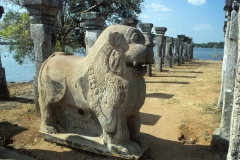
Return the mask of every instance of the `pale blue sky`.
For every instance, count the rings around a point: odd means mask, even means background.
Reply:
[[[167,36],[175,37],[179,34],[185,34],[186,36],[193,37],[194,43],[219,42],[224,40],[223,25],[225,20],[223,8],[224,6],[224,0],[145,0],[142,14],[141,13],[140,20],[144,23],[153,23],[154,26],[161,27],[166,27],[168,31],[164,34]]]
[[[140,20],[144,23],[153,23],[154,26],[162,27],[166,27],[167,31],[165,35],[168,36],[175,37],[180,34],[185,34],[185,35],[193,38],[194,43],[219,42],[224,40],[223,26],[225,18],[224,17],[224,13],[223,9],[224,5],[224,0],[144,0],[142,13],[140,16]],[[4,6],[4,8],[8,9],[12,9],[12,5],[6,5],[6,3],[3,3],[3,0],[0,0],[0,5]]]

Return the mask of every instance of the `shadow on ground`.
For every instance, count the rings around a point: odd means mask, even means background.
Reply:
[[[162,116],[152,114],[144,113],[140,112],[141,120],[141,124],[146,125],[151,125],[152,126],[156,124],[161,117]]]
[[[149,83],[163,83],[176,84],[189,84],[189,82],[183,82],[169,81],[147,81],[147,80],[144,82]]]
[[[159,93],[148,93],[147,92],[146,97],[153,98],[159,98],[166,99],[170,99],[175,95],[171,94]]]

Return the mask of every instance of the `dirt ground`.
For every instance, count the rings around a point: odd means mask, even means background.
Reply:
[[[149,140],[150,144],[148,151],[143,156],[140,160],[182,160],[195,159],[193,160],[204,159],[210,160],[219,159],[226,159],[226,153],[219,153],[211,150],[210,147],[212,133],[219,126],[221,115],[221,110],[216,108],[219,93],[222,61],[208,61],[192,60],[194,61],[172,68],[163,68],[163,72],[156,73],[153,67],[153,77],[145,77],[147,88],[147,93],[145,103],[141,110],[142,125],[141,130]],[[0,145],[13,149],[20,153],[22,153],[40,160],[62,160],[66,159],[71,160],[100,160],[115,159],[117,158],[103,156],[48,142],[41,138],[38,134],[41,118],[35,114],[35,110],[32,98],[32,82],[29,83],[12,83],[8,84],[12,99],[10,101],[0,102]],[[182,136],[181,141],[177,140]]]

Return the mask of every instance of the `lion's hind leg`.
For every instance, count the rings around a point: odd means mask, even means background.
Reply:
[[[128,121],[128,125],[130,137],[131,140],[136,142],[140,147],[142,150],[146,150],[144,149],[149,146],[149,143],[146,137],[141,133],[140,134],[141,121],[140,114],[138,111],[138,113],[130,117],[129,117]]]

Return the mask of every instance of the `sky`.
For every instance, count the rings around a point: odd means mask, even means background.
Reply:
[[[142,7],[142,12],[139,17],[142,23],[152,23],[154,26],[152,30],[155,34],[154,27],[166,27],[167,31],[164,35],[171,37],[177,37],[177,35],[183,34],[187,36],[192,37],[194,43],[220,42],[224,41],[223,25],[225,20],[225,14],[223,10],[224,4],[224,0],[144,0]],[[0,5],[4,6],[5,9],[12,9],[12,6],[2,2],[4,0],[0,0]]]
[[[167,29],[165,36],[173,37],[177,37],[177,35],[182,34],[193,38],[193,42],[196,43],[219,42],[224,42],[224,37],[223,26],[225,19],[225,13],[223,9],[224,5],[224,0],[144,0],[142,12],[139,18],[143,23],[152,23],[154,26],[152,30],[155,34],[154,27],[166,27]]]

